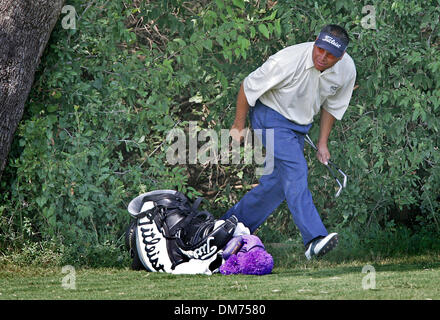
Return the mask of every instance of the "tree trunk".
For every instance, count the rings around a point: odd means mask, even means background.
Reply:
[[[33,82],[36,69],[62,8],[64,0],[0,0],[0,179],[7,161],[9,150],[18,124],[22,117],[25,104]]]

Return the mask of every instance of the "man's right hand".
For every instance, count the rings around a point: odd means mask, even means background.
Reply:
[[[245,128],[247,114],[249,109],[249,105],[245,95],[243,83],[242,82],[237,98],[236,109],[236,113],[234,122],[230,130],[230,135],[234,141],[241,143],[244,139],[245,135],[247,131]]]
[[[230,131],[230,135],[233,139],[235,141],[240,143],[243,141],[247,130],[246,129],[244,126],[238,126],[234,124],[231,128]]]

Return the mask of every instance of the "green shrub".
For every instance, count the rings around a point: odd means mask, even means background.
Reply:
[[[61,244],[54,240],[46,240],[48,241],[34,242],[28,241],[21,246],[20,250],[11,250],[0,254],[0,266],[5,265],[13,265],[23,267],[29,266],[46,267],[60,266],[64,255],[64,246]]]
[[[131,259],[128,253],[123,246],[110,243],[98,244],[94,243],[88,244],[82,244],[74,243],[67,246],[66,247],[60,260],[60,265],[72,265],[76,267],[104,267],[121,268],[128,267],[131,263]]]

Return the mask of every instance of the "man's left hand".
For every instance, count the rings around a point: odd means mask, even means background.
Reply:
[[[317,145],[318,150],[316,154],[317,158],[322,164],[327,165],[330,158],[330,154],[328,148],[326,144],[318,144],[318,147]]]

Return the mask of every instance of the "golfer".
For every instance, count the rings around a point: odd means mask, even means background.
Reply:
[[[307,259],[325,254],[336,246],[338,241],[337,233],[328,233],[314,204],[307,180],[308,169],[304,154],[304,137],[311,127],[315,116],[320,112],[320,129],[316,155],[319,161],[326,165],[330,157],[328,139],[335,119],[341,120],[350,102],[356,77],[356,69],[352,58],[345,52],[350,39],[345,29],[336,25],[326,25],[314,42],[307,42],[287,47],[273,55],[261,66],[245,78],[240,88],[237,99],[235,120],[231,129],[231,134],[235,140],[241,139],[240,133],[245,127],[245,122],[248,112],[252,128],[262,130],[262,142],[267,150],[273,150],[274,167],[270,174],[262,175],[258,185],[250,191],[221,218],[225,219],[234,214],[253,233],[285,199],[294,221],[302,236]],[[273,149],[266,146],[266,130],[273,130]]]

